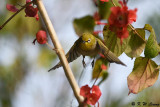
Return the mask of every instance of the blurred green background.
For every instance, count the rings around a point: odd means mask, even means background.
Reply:
[[[37,22],[35,18],[25,17],[24,11],[22,11],[0,31],[0,107],[77,107],[78,104],[73,94],[71,89],[65,76],[62,68],[49,72],[46,71],[54,66],[59,60],[56,55],[54,51],[50,50],[46,45],[39,45],[37,42],[35,46],[31,43],[35,38],[36,32],[40,29],[45,29],[44,24],[41,20]],[[120,59],[123,59],[124,63],[128,64],[126,68],[115,64],[111,64],[109,71],[109,77],[100,87],[102,91],[102,96],[100,99],[100,107],[132,107],[134,102],[135,103],[134,107],[138,107],[139,101],[141,106],[145,103],[150,104],[148,103],[160,104],[160,83],[159,79],[152,87],[148,88],[136,95],[132,94],[128,96],[127,77],[132,70],[134,61],[129,58],[124,54],[120,55]],[[56,31],[59,39],[66,53],[78,37],[75,32],[72,23],[74,19],[82,17],[86,15],[93,15],[96,10],[96,8],[92,0],[43,0],[51,20]],[[128,5],[130,9],[138,8],[138,17],[137,22],[132,25],[138,27],[143,27],[147,23],[152,25],[155,30],[157,37],[158,43],[160,43],[160,12],[159,14],[160,6],[160,1],[156,0],[129,0]],[[84,70],[81,63],[82,56],[72,63],[70,64],[73,72],[80,86],[87,84],[92,85],[93,81],[91,81],[91,73],[92,69],[90,65],[92,60],[89,58],[84,59],[88,65]],[[6,10],[6,3],[17,5],[24,5],[26,0],[0,0],[0,26],[14,13],[12,13]],[[160,56],[157,56],[154,60],[160,65]],[[80,80],[79,79],[82,71],[84,71]],[[49,43],[52,44],[50,40],[49,39]],[[147,105],[143,106],[147,107]]]

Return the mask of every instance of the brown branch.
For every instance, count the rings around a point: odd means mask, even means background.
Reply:
[[[32,1],[28,3],[23,6],[15,13],[2,25],[0,26],[0,30],[12,19],[20,12],[25,8],[34,2]]]
[[[62,47],[57,37],[56,33],[50,20],[46,10],[42,1],[43,0],[36,0],[37,4],[40,14],[41,15],[44,22],[48,31],[53,44],[54,45],[56,50],[58,51],[57,54],[62,64],[63,68],[65,72],[65,74],[70,84],[75,96],[79,103],[80,106],[84,100],[85,99],[81,96],[80,95],[80,89],[71,70],[71,68],[70,68],[64,52]]]

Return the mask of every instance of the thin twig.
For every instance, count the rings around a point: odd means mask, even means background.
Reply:
[[[111,0],[112,4],[115,6],[117,5],[112,1],[114,0]]]
[[[98,74],[98,75],[91,88],[91,90],[97,81],[101,73],[101,70]]]
[[[80,89],[71,70],[71,68],[70,68],[64,52],[62,47],[58,39],[55,31],[49,17],[42,1],[43,0],[36,0],[39,11],[42,17],[48,31],[53,44],[55,48],[58,51],[57,54],[60,60],[62,65],[65,72],[65,74],[70,84],[75,96],[79,103],[80,106],[83,103],[84,99],[81,95],[80,97]]]
[[[54,49],[47,41],[46,44],[50,49],[54,50]]]
[[[130,23],[129,26],[140,38],[145,42],[146,42],[145,39],[142,38],[136,30]]]
[[[12,19],[20,12],[25,8],[34,2],[32,1],[28,3],[23,6],[15,13],[2,25],[0,26],[0,30]]]

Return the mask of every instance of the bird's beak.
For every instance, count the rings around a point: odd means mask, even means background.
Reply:
[[[84,44],[86,41],[83,41]]]

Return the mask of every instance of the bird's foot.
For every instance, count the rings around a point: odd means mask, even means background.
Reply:
[[[85,56],[83,56],[83,58],[82,62],[84,69],[86,66],[86,64],[84,60]]]
[[[93,69],[94,66],[94,58],[92,62],[91,63]]]
[[[86,64],[84,60],[82,62],[84,69],[86,66]]]

